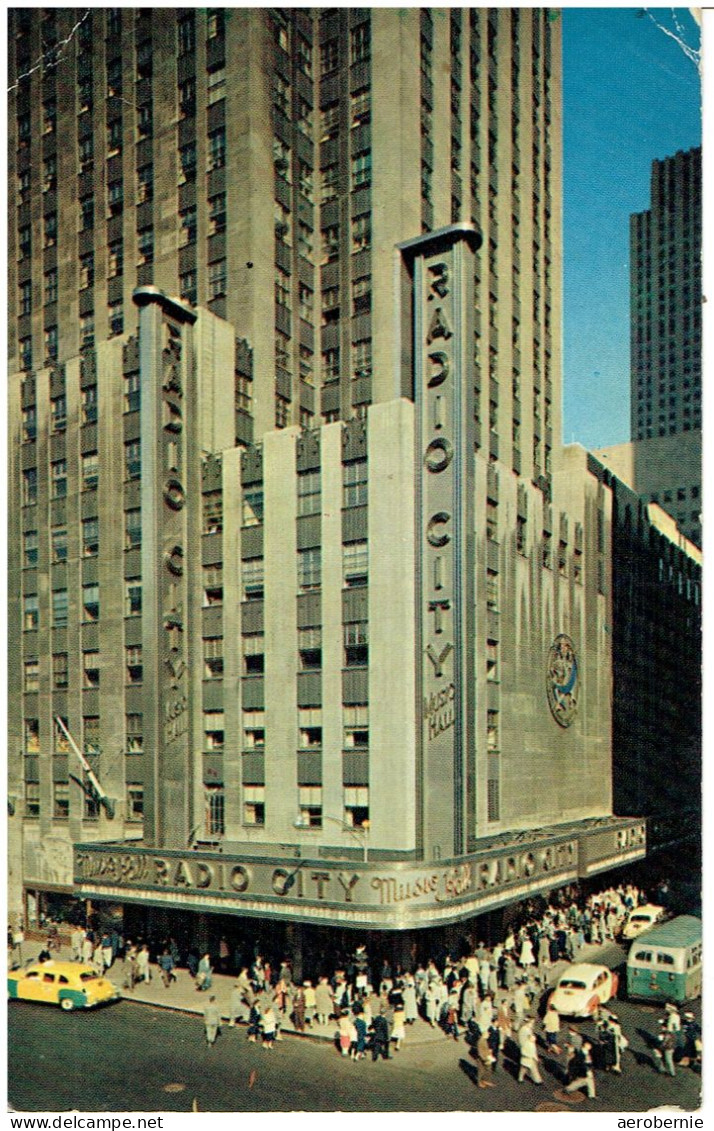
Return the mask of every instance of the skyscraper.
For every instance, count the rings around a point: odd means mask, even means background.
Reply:
[[[702,503],[701,498],[701,367],[702,345],[701,304],[701,148],[695,148],[652,163],[650,208],[630,217],[631,404],[631,443],[604,448],[598,455],[644,499],[658,504],[674,518],[685,536],[701,546]]]
[[[12,839],[13,898],[31,916],[51,898],[141,907],[150,915],[192,914],[205,938],[206,917],[258,915],[299,924],[396,928],[445,925],[645,854],[645,828],[635,815],[612,818],[611,777],[609,487],[589,470],[583,449],[561,447],[560,25],[557,13],[543,9],[161,9],[15,10],[11,16],[10,180],[14,192],[10,276],[11,550],[10,777],[19,834]]]

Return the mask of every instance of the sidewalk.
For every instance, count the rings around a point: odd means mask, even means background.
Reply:
[[[124,988],[124,963],[120,959],[107,972],[107,976],[121,990],[124,1000],[160,1008],[201,1015],[211,994],[215,995],[222,1018],[227,1022],[229,1018],[229,1006],[231,990],[236,980],[234,976],[214,973],[210,991],[198,991],[192,977],[185,968],[176,968],[177,981],[165,988],[156,965],[151,966],[152,981],[138,983],[132,991]],[[440,1027],[432,1028],[428,1022],[420,1018],[412,1025],[407,1027],[405,1046],[430,1045],[448,1040]],[[333,1020],[324,1026],[315,1023],[303,1032],[296,1031],[290,1020],[285,1020],[281,1026],[281,1033],[314,1040],[334,1042],[337,1026]],[[578,960],[586,963],[602,961],[603,953],[612,949],[616,945],[611,942],[604,945],[585,944]],[[26,944],[23,948],[23,965],[34,960],[43,944]],[[553,985],[567,964],[564,960],[547,969],[548,984]],[[55,954],[58,960],[71,961],[71,952],[67,946]]]

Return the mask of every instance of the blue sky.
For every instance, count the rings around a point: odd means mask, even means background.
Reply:
[[[700,144],[701,134],[699,77],[695,66],[672,39],[659,30],[641,8],[563,8],[564,203],[564,441],[575,440],[590,449],[629,440],[629,215],[648,208],[651,161]],[[676,9],[690,45],[699,46],[698,28],[687,9]],[[672,8],[647,8],[659,23],[674,31]]]

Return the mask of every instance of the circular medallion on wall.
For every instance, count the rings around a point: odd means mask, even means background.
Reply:
[[[555,721],[562,727],[571,726],[577,711],[579,688],[579,677],[578,666],[572,641],[567,635],[560,634],[555,639],[550,649],[547,664],[546,687],[549,706]]]

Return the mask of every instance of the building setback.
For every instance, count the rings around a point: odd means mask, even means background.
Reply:
[[[560,25],[550,9],[94,10],[11,12],[10,180],[16,219],[10,226],[10,681],[11,911],[30,916],[79,896],[143,929],[165,929],[178,914],[204,940],[216,935],[218,915],[286,920],[296,947],[301,924],[397,931],[449,925],[645,855],[646,833],[637,811],[612,817],[612,489],[578,447],[561,448]],[[79,743],[109,801],[101,805],[56,718]],[[43,49],[49,65],[26,74]]]

